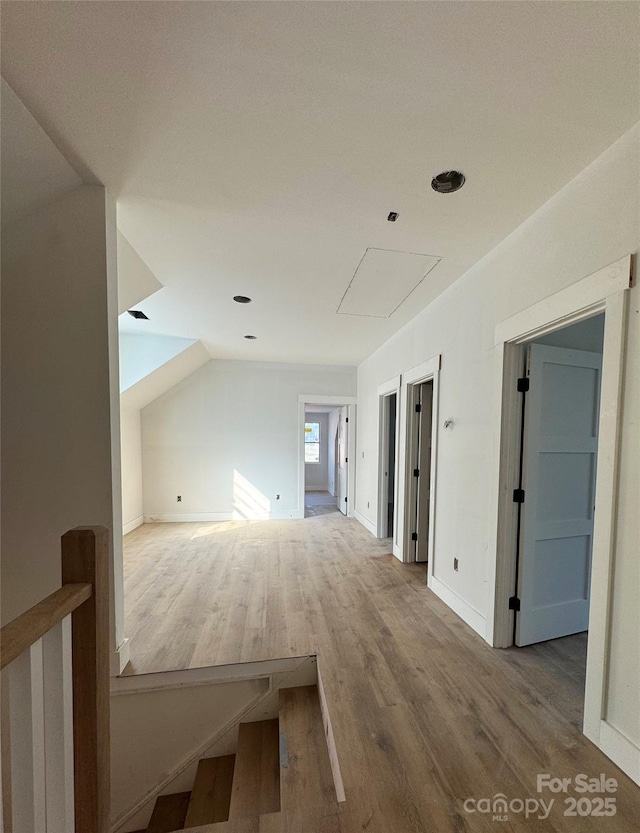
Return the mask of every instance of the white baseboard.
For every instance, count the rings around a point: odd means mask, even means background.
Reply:
[[[144,523],[175,523],[198,522],[217,522],[240,521],[246,520],[253,521],[299,519],[304,518],[304,511],[297,510],[276,510],[268,513],[247,517],[232,512],[198,513],[161,513],[144,515]]]
[[[431,590],[467,624],[486,641],[486,619],[463,599],[435,576],[429,575],[428,580],[428,585]]]
[[[134,530],[140,526],[144,524],[144,518],[142,514],[131,521],[123,525],[123,536]]]
[[[354,514],[355,518],[375,537],[377,537],[377,529],[374,523],[369,520],[359,512],[356,510]]]
[[[116,651],[111,652],[110,659],[110,677],[119,677],[122,673],[125,667],[130,660],[130,642],[129,638],[125,638]]]
[[[640,785],[640,748],[609,723],[603,720],[600,725],[599,748],[636,783]]]

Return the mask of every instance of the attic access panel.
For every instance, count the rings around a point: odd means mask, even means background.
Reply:
[[[441,259],[435,256],[375,248],[367,248],[341,301],[337,310],[338,314],[385,318],[389,318],[417,287]]]

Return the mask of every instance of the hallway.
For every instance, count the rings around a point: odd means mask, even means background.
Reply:
[[[305,518],[317,516],[333,512],[338,512],[336,497],[331,495],[328,491],[305,491]]]
[[[425,586],[423,565],[402,565],[388,553],[388,542],[375,540],[355,521],[333,513],[296,521],[145,525],[125,538],[127,635],[132,639],[132,673],[317,653],[335,733],[347,796],[345,812],[317,830],[410,833],[496,830],[490,815],[465,812],[464,801],[503,794],[510,798],[535,797],[538,772],[561,777],[605,774],[618,780],[616,817],[609,819],[564,817],[564,797],[555,797],[555,806],[547,820],[515,816],[500,829],[543,831],[636,831],[640,822],[640,789],[581,735],[580,659],[564,664],[561,652],[572,648],[548,643],[537,651],[493,650]]]

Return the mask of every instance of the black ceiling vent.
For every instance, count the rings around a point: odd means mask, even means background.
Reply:
[[[387,220],[390,222],[396,222],[399,216],[398,212],[391,211],[388,215]]]
[[[245,335],[244,338],[250,340],[256,340],[257,338],[257,336],[253,335]]]
[[[128,310],[128,314],[132,316],[133,318],[138,319],[149,320],[147,315],[145,315],[142,311],[138,310]]]
[[[465,178],[464,174],[458,171],[453,170],[449,171],[445,171],[432,178],[431,185],[432,189],[438,193],[446,194],[447,193],[452,193],[460,189],[465,184]]]
[[[246,304],[251,303],[252,299],[246,296],[240,295],[235,295],[237,296],[233,296],[233,300],[238,303],[242,304]]]

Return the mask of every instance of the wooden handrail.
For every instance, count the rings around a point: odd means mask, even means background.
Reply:
[[[0,670],[4,668],[71,613],[92,596],[92,585],[88,583],[71,583],[65,585],[3,627],[0,632]]]
[[[73,714],[74,738],[75,829],[84,833],[110,833],[110,718],[109,650],[109,533],[105,527],[78,527],[66,533],[62,538],[62,583],[90,582],[93,587],[93,595],[72,614]]]
[[[71,675],[73,719],[73,808],[62,809],[70,820],[72,813],[77,833],[110,833],[110,692],[109,677],[110,563],[109,530],[104,527],[76,527],[63,535],[61,545],[62,587],[0,630],[0,664],[3,669],[23,654],[29,663],[16,669],[15,685],[25,682],[25,691],[31,692],[34,678],[37,685],[44,686],[46,658],[57,665],[50,675],[59,707],[66,713],[69,707],[67,683]],[[27,749],[20,761],[26,774],[24,788],[16,780],[17,810],[25,829],[42,828],[41,821],[50,817],[39,789],[37,803],[35,789],[54,767],[64,769],[60,783],[66,796],[58,796],[64,805],[68,797],[69,735],[66,718],[62,717],[62,750],[57,738],[51,743],[50,754],[47,758],[42,707],[35,715],[30,698],[24,715],[18,714],[16,725],[23,745],[16,744],[16,749]],[[46,649],[26,655],[30,648],[70,614],[71,618],[71,662],[63,643],[66,635]]]

